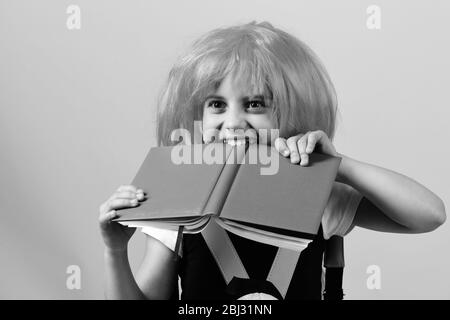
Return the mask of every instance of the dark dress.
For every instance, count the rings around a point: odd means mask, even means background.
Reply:
[[[253,241],[236,235],[227,231],[229,236],[241,259],[249,276],[252,280],[248,282],[246,288],[242,288],[234,278],[228,287],[221,272],[202,235],[198,234],[184,234],[182,243],[183,257],[179,260],[178,273],[181,279],[181,300],[234,300],[248,293],[257,292],[267,293],[277,297],[270,289],[270,284],[266,280],[278,248],[273,246]],[[318,300],[322,299],[322,271],[323,255],[325,248],[325,242],[322,232],[322,227],[315,239],[302,251],[285,298],[287,300],[301,299]]]

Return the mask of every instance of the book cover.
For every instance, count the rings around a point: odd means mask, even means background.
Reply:
[[[175,230],[182,226],[185,233],[201,232],[212,217],[226,230],[257,241],[279,245],[284,241],[284,246],[304,244],[304,239],[312,239],[316,234],[334,182],[341,158],[315,153],[310,154],[309,165],[304,167],[291,163],[289,158],[282,157],[273,147],[257,144],[236,146],[215,143],[206,145],[189,145],[151,148],[131,184],[146,190],[148,198],[137,207],[122,209],[115,220],[125,225],[136,227],[150,226]]]

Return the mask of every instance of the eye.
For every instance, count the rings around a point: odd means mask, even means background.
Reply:
[[[247,102],[246,106],[249,111],[252,112],[259,112],[264,111],[265,107],[265,105],[263,101],[254,100],[252,101]]]
[[[226,105],[225,104],[223,101],[217,100],[212,100],[208,102],[207,103],[207,107],[210,108],[214,111],[220,111],[224,109]]]

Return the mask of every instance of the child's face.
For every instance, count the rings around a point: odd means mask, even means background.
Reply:
[[[270,135],[270,130],[275,128],[271,115],[271,108],[270,101],[265,101],[263,92],[250,92],[230,75],[228,75],[222,82],[216,92],[208,96],[204,102],[203,111],[203,139],[205,143],[211,142],[214,136],[220,142],[224,141],[234,145],[233,138],[238,138],[248,137],[252,143],[258,142],[262,144],[271,144],[276,137],[274,134]],[[263,131],[259,132],[260,129],[267,129],[268,135]]]

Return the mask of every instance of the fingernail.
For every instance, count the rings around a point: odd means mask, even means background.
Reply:
[[[284,150],[282,154],[285,156],[289,155],[289,151],[288,150]]]
[[[137,199],[133,199],[130,201],[132,205],[136,205],[138,202],[138,200]]]

